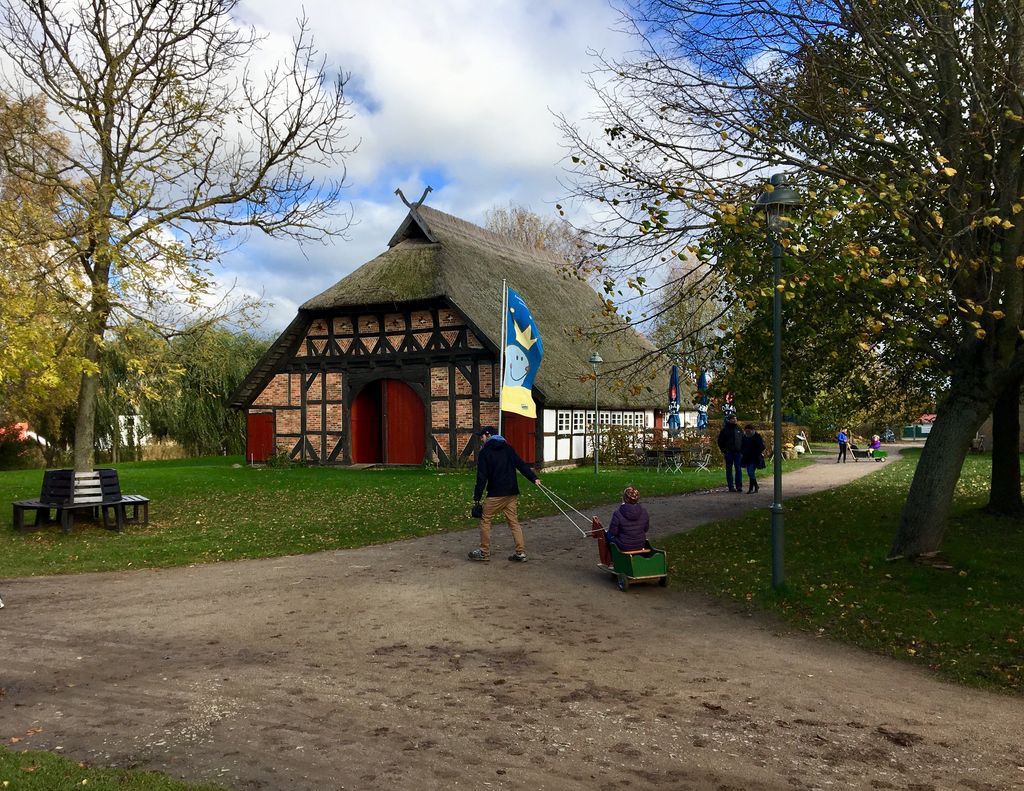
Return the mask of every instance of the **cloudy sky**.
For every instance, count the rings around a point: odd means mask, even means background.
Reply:
[[[588,50],[616,54],[630,47],[630,41],[616,30],[617,12],[603,0],[380,0],[306,0],[302,5],[318,45],[334,66],[350,74],[349,95],[353,102],[350,140],[358,142],[358,150],[347,159],[348,197],[355,216],[347,240],[301,249],[294,243],[256,235],[225,257],[219,278],[272,301],[264,322],[266,332],[280,331],[294,316],[297,306],[382,252],[407,211],[393,192],[399,186],[410,200],[417,199],[427,183],[435,189],[427,203],[473,222],[481,223],[487,209],[514,202],[549,217],[565,191],[559,184],[565,152],[553,113],[582,120],[595,105],[584,75],[595,63]],[[245,0],[242,10],[245,20],[268,34],[267,48],[285,47],[295,29],[299,6],[277,0]]]

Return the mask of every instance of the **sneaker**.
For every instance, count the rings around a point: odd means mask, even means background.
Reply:
[[[479,548],[473,550],[468,553],[468,559],[475,561],[480,561],[485,562],[489,561],[489,554],[483,552],[483,550]]]
[[[528,558],[525,552],[515,552],[508,557],[509,561],[518,562],[522,563],[527,562]]]

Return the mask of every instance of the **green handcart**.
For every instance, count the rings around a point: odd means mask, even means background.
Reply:
[[[667,554],[663,549],[652,547],[648,542],[643,549],[632,551],[623,551],[617,546],[608,542],[605,537],[605,532],[598,516],[588,517],[544,485],[540,485],[540,489],[583,536],[589,536],[597,541],[599,553],[598,567],[614,576],[619,590],[625,592],[633,582],[657,581],[662,588],[668,586],[668,573]],[[573,511],[584,519],[591,519],[590,529],[586,529],[576,522],[566,509]]]
[[[639,582],[656,582],[663,587],[668,586],[668,573],[667,554],[664,550],[649,546],[644,549],[630,552],[621,550],[615,544],[609,544],[611,564],[598,563],[598,566],[614,575],[618,589],[625,592],[631,584]]]

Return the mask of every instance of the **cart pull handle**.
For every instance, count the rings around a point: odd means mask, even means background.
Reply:
[[[573,525],[584,537],[591,537],[591,530],[585,530],[579,526],[570,514],[566,512],[566,507],[577,514],[585,520],[592,521],[592,518],[587,516],[574,507],[548,487],[542,483],[538,483],[538,487],[551,501],[555,506]]]

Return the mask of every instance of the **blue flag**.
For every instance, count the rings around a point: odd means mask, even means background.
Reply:
[[[501,410],[536,418],[536,406],[532,394],[532,386],[543,355],[542,344],[538,329],[528,308],[518,293],[511,289],[507,289],[507,297],[505,362],[502,383]]]
[[[678,367],[673,364],[670,373],[668,396],[669,401],[668,410],[668,428],[673,431],[677,431],[681,428],[681,424],[679,414],[680,403],[678,373]]]
[[[710,400],[707,394],[708,385],[706,372],[702,369],[699,375],[697,385],[699,396],[697,407],[698,416],[697,419],[697,428],[704,431],[708,426],[708,412]]]

